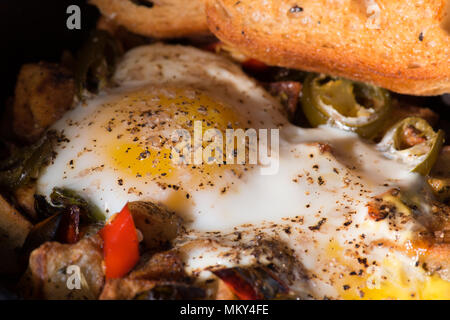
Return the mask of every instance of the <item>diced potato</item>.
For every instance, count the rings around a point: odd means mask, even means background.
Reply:
[[[137,201],[135,202],[130,202],[128,206],[133,217],[136,228],[140,230],[143,235],[143,241],[147,249],[161,248],[183,231],[181,218],[161,207],[150,202]]]
[[[129,274],[128,278],[132,279],[149,280],[182,281],[186,276],[184,269],[183,263],[176,250],[171,250],[163,252],[156,253],[149,258],[146,262],[139,266],[133,271]]]
[[[445,146],[442,150],[430,174],[430,178],[427,180],[430,186],[438,199],[439,200],[445,202],[450,201],[450,146]]]
[[[281,102],[284,106],[290,120],[292,121],[296,120],[293,118],[296,116],[297,110],[299,103],[299,99],[301,92],[302,88],[302,84],[300,82],[292,81],[279,81],[270,83],[268,88],[270,93],[276,97],[278,97]]]
[[[61,244],[57,242],[47,242],[32,252],[29,262],[29,268],[21,282],[20,287],[27,298],[34,298],[55,300],[64,299],[96,299],[99,295],[104,283],[102,240],[97,234],[96,236],[84,238],[75,244]],[[77,267],[80,272],[74,271]],[[76,287],[79,280],[79,288]],[[73,270],[67,269],[72,266]],[[25,289],[29,288],[28,293]]]
[[[1,259],[0,268],[0,274],[7,273],[15,273],[19,272],[19,252],[28,234],[32,227],[32,224],[26,219],[11,205],[0,195],[0,261]]]
[[[132,299],[138,294],[151,289],[160,282],[169,282],[182,281],[187,277],[184,271],[184,268],[177,252],[173,250],[154,254],[146,262],[139,266],[127,276],[121,279],[111,279],[107,281],[99,299]]]
[[[395,107],[392,118],[395,118],[399,120],[404,118],[411,117],[419,117],[425,120],[432,126],[436,125],[439,120],[439,115],[435,112],[428,108],[420,107],[408,104],[403,103],[399,103]]]
[[[190,300],[205,297],[205,290],[194,285],[185,273],[183,264],[176,250],[169,250],[169,251],[157,253],[151,256],[146,262],[139,266],[126,277],[119,279],[110,279],[106,281],[104,288],[100,296],[100,300],[123,299],[186,299]]]
[[[47,128],[62,116],[73,104],[75,91],[74,79],[70,71],[56,64],[44,63],[28,64],[23,65],[18,76],[15,92],[13,111],[13,128],[14,132],[18,137],[28,141],[34,141],[39,138],[46,128]]]
[[[20,208],[24,210],[24,212],[32,218],[37,220],[37,216],[34,205],[35,202],[34,195],[36,191],[36,183],[32,183],[27,185],[22,186],[15,190],[14,195]]]
[[[441,201],[445,202],[450,200],[450,178],[436,177],[432,177],[428,179],[428,182],[432,189],[436,197]]]
[[[99,298],[101,300],[121,300],[134,299],[134,297],[140,293],[153,289],[157,285],[157,281],[140,280],[124,278],[122,279],[111,279],[106,282],[104,289],[101,294]]]

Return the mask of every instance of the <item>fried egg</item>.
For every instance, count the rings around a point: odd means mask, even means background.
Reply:
[[[324,126],[312,129],[296,127],[288,122],[282,106],[255,81],[247,76],[232,62],[222,57],[190,47],[155,44],[133,49],[124,56],[113,77],[114,86],[85,101],[69,112],[50,129],[58,132],[57,154],[38,179],[38,193],[48,197],[55,186],[72,189],[101,209],[107,218],[117,212],[129,201],[143,200],[158,203],[179,214],[184,219],[187,232],[174,242],[183,254],[187,271],[201,279],[215,277],[207,269],[214,266],[242,266],[267,262],[274,257],[253,254],[259,240],[268,239],[282,245],[295,262],[288,285],[301,297],[358,299],[363,298],[450,298],[450,283],[427,272],[417,264],[423,251],[413,243],[418,226],[407,207],[402,214],[403,220],[398,223],[389,219],[375,221],[369,217],[367,205],[377,196],[398,188],[418,195],[424,187],[424,180],[401,163],[386,158],[372,145],[363,141],[355,134]],[[179,129],[194,136],[196,123],[203,134],[210,128],[225,135],[226,130],[252,129],[256,132],[277,132],[276,148],[270,138],[265,145],[273,163],[250,163],[248,155],[240,165],[228,157],[224,163],[208,159],[194,165],[188,156],[181,162],[173,161],[173,151],[179,141],[172,136]],[[276,165],[270,174],[263,174],[262,169],[272,165],[275,160]],[[214,156],[225,154],[223,145],[216,146]],[[204,150],[211,141],[206,138],[199,143]]]

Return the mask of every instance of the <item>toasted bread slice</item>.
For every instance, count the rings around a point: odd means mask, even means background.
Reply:
[[[168,38],[179,37],[209,33],[204,12],[204,0],[191,0],[187,1],[183,0],[90,0],[90,2],[98,7],[102,15],[116,23],[123,26],[130,31],[145,36],[160,38]]]
[[[401,93],[416,95],[434,95],[450,92],[450,5],[447,0],[294,0],[206,0],[206,12],[208,24],[212,32],[227,44],[235,47],[250,57],[258,59],[268,64],[336,75],[371,83]]]

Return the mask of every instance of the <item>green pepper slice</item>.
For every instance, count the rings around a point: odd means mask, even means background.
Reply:
[[[76,206],[81,209],[83,214],[87,215],[90,221],[104,221],[105,217],[104,213],[96,206],[90,203],[81,197],[74,191],[70,189],[64,188],[59,188],[55,187],[50,195],[50,199],[52,204],[58,207],[67,208],[71,206]]]
[[[325,124],[329,124],[344,130],[355,132],[362,137],[369,139],[374,137],[382,127],[389,115],[391,106],[389,93],[384,89],[368,84],[356,82],[341,78],[324,75],[310,74],[303,83],[302,97],[301,101],[303,110],[306,117],[310,123],[314,127]]]
[[[117,61],[121,54],[121,50],[117,42],[108,32],[101,30],[94,30],[77,55],[77,60],[74,71],[77,94],[81,101],[83,97],[83,90],[87,89],[92,92],[96,92],[101,88],[106,86],[110,78],[114,72]]]
[[[409,166],[412,172],[416,172],[424,175],[428,175],[438,157],[441,148],[444,142],[444,133],[441,129],[436,133],[426,120],[418,117],[408,117],[398,122],[390,129],[387,132],[379,144],[379,149],[385,152],[388,157],[401,160]]]
[[[10,191],[15,190],[21,186],[27,184],[31,180],[37,178],[42,167],[47,160],[51,158],[52,152],[53,137],[51,135],[47,135],[35,144],[21,148],[17,148],[13,149],[9,157],[0,161],[0,189],[4,189]]]

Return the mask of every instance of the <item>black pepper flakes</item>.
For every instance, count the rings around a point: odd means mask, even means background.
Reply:
[[[319,176],[318,179],[318,183],[319,185],[323,185],[325,182],[322,177],[323,176]]]
[[[303,12],[303,8],[297,5],[295,5],[289,9],[289,12],[292,13],[298,13]]]
[[[367,268],[369,266],[367,260],[367,258],[357,258],[358,262],[359,263],[363,265]]]
[[[308,228],[312,231],[316,231],[320,230],[321,226],[326,222],[327,218],[322,218],[317,224],[313,226],[309,226]]]
[[[146,150],[142,152],[141,152],[137,158],[137,160],[143,160],[147,158],[150,154],[151,153],[147,150]]]
[[[424,35],[422,31],[419,35],[419,41],[421,41],[421,43],[424,39]]]
[[[154,5],[153,1],[143,0],[132,0],[133,3],[139,6],[143,6],[149,8],[153,8],[154,6]]]

